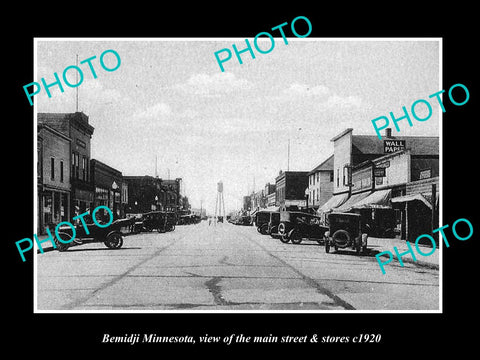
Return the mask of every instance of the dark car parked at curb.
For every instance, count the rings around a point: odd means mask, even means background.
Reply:
[[[254,222],[258,232],[264,235],[270,234],[272,230],[270,224],[272,223],[272,227],[275,226],[275,220],[272,222],[272,219],[279,218],[279,210],[267,210],[263,209],[258,211],[255,215]],[[275,233],[278,230],[274,229]],[[278,227],[278,221],[276,225]]]
[[[278,232],[278,228],[280,221],[280,212],[273,212],[270,214],[270,218],[268,224],[267,234],[268,234],[273,238],[279,238],[280,236]]]
[[[66,251],[70,246],[88,243],[94,243],[103,242],[109,249],[118,249],[122,247],[123,243],[123,235],[120,228],[127,226],[132,221],[129,219],[119,219],[114,221],[109,225],[105,227],[100,227],[93,223],[86,224],[87,229],[81,224],[75,226],[75,239],[72,240],[73,232],[71,226],[60,226],[58,230],[58,236],[64,241],[69,241],[67,244],[59,241],[55,235],[54,239],[56,247],[58,251]]]
[[[142,215],[142,220],[141,231],[145,231],[150,232],[156,229],[158,233],[162,233],[166,231],[167,217],[166,213],[162,211],[151,211]]]
[[[300,244],[304,238],[311,240],[316,240],[319,244],[323,244],[325,232],[328,230],[328,227],[320,225],[320,217],[308,213],[293,211],[282,211],[280,214],[280,221],[278,227],[278,233],[282,242],[287,243],[290,241],[295,244]]]
[[[361,216],[359,214],[351,213],[330,213],[328,216],[329,228],[325,235],[325,251],[328,253],[333,245],[335,250],[342,249],[350,247],[358,253],[365,253],[367,248],[368,235],[362,226]]]

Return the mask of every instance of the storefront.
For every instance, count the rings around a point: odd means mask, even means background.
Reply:
[[[70,207],[69,200],[69,192],[60,190],[45,188],[39,195],[39,205],[41,217],[40,221],[41,223],[41,232],[42,234],[45,227],[52,229],[60,222],[69,220],[69,211]]]
[[[408,183],[406,187],[406,195],[391,198],[392,207],[397,210],[402,211],[403,215],[402,228],[401,238],[414,242],[419,235],[426,234],[431,234],[433,229],[438,228],[439,208],[439,193],[437,189],[440,178],[437,177],[429,179],[424,179]],[[437,234],[433,234],[434,238],[438,241]]]
[[[94,188],[94,207],[105,206],[111,210],[115,219],[122,217],[123,214],[121,202],[121,195],[123,178],[121,172],[93,158],[91,162],[92,177]],[[99,210],[99,216],[108,216],[105,210]]]

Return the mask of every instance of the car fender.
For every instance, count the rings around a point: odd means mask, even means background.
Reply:
[[[289,233],[287,234],[288,238],[290,238],[292,234],[295,230],[295,228],[293,228],[287,232]]]
[[[122,236],[123,238],[123,236],[122,232],[121,232],[117,230],[113,230],[109,232],[105,235],[105,238],[107,238],[111,235],[114,234],[118,234]]]

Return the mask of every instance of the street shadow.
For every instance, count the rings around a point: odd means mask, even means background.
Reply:
[[[104,248],[79,248],[75,247],[73,248],[68,248],[67,252],[73,252],[92,251],[119,251],[135,249],[143,249],[140,247],[124,247],[117,249],[111,249],[106,247]]]

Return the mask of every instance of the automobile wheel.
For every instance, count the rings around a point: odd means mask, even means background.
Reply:
[[[286,236],[288,235],[283,234],[285,235],[281,235],[280,237],[280,241],[283,243],[287,243],[291,240]]]
[[[58,241],[57,237],[54,237],[53,241],[55,242],[55,246],[56,246],[58,251],[62,252],[63,251],[67,251],[67,250],[70,246],[70,244],[65,244],[59,241]],[[59,235],[61,235],[60,233]]]
[[[362,249],[362,248],[361,244],[357,244],[355,247],[356,253],[359,254],[361,253]]]
[[[118,249],[122,247],[123,243],[123,239],[122,235],[118,233],[116,233],[108,235],[106,240],[104,243],[108,248],[113,249]]]
[[[259,232],[261,233],[259,234],[266,235],[268,234],[268,225],[265,224],[261,226]]]
[[[300,244],[302,242],[302,238],[300,233],[296,230],[293,230],[290,235],[291,242],[294,244]]]
[[[70,238],[70,240],[66,245],[65,243],[58,240],[56,236],[53,238],[53,242],[54,241],[58,251],[67,251],[71,244],[74,239],[72,239],[72,235],[65,233],[59,233],[58,235],[62,240],[67,241],[69,241],[66,239]]]
[[[348,244],[349,244],[351,240],[350,235],[346,230],[337,230],[332,236],[332,240],[337,248],[337,244],[341,246],[339,247],[344,247]]]

